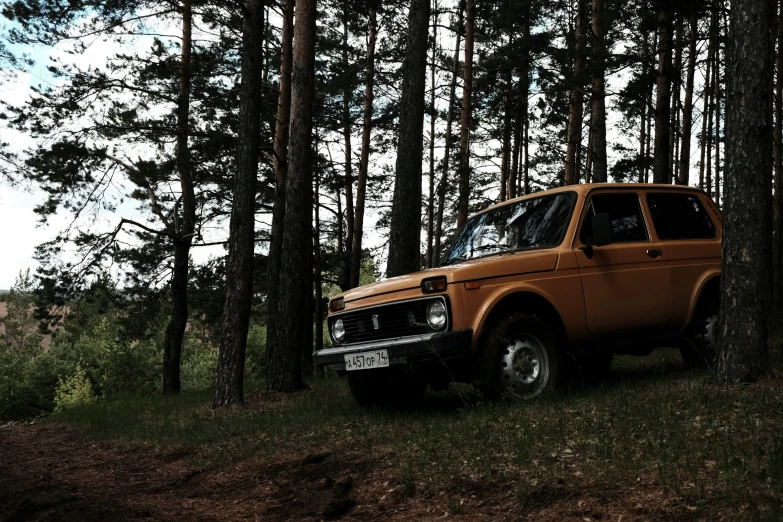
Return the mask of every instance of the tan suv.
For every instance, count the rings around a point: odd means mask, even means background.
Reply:
[[[416,400],[430,387],[434,390],[445,389],[451,381],[471,383],[491,399],[505,395],[526,399],[549,392],[564,382],[573,370],[588,376],[607,372],[614,353],[646,355],[657,346],[679,346],[687,366],[713,358],[721,264],[721,212],[702,190],[670,185],[596,184],[564,187],[503,202],[471,217],[457,235],[439,267],[353,289],[331,299],[327,321],[333,347],[314,353],[314,364],[334,366],[339,375],[347,374],[352,395],[362,404]]]

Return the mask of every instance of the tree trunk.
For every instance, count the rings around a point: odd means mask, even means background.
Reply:
[[[234,187],[226,272],[226,294],[216,379],[216,387],[213,408],[243,403],[243,384],[246,348],[251,306],[254,251],[255,200],[258,168],[262,96],[263,42],[263,0],[247,0],[244,20],[243,33],[238,137],[237,168]]]
[[[351,236],[355,226],[354,215],[352,164],[351,131],[350,101],[351,95],[350,83],[346,77],[344,81],[343,100],[343,131],[345,154],[345,201],[346,228],[348,236]],[[351,251],[352,245],[352,238],[347,236],[345,243],[345,250],[343,254],[342,288],[350,288],[352,255]],[[343,1],[343,45],[342,54],[344,66],[348,68],[348,2]]]
[[[432,54],[430,97],[430,128],[429,151],[429,177],[428,175],[429,186],[427,204],[427,246],[426,259],[427,267],[431,269],[434,265],[433,253],[434,217],[434,196],[435,160],[434,156],[435,150],[435,127],[436,73],[437,40],[438,16],[436,13],[433,25]]]
[[[458,229],[464,225],[468,218],[470,193],[470,146],[469,142],[472,111],[473,59],[474,37],[474,26],[475,22],[473,8],[473,0],[466,0],[465,19],[465,53],[463,81],[463,93],[461,119],[459,186],[457,224]]]
[[[770,187],[766,173],[771,170],[772,147],[768,97],[771,74],[771,59],[768,35],[771,3],[766,0],[749,0],[732,4],[730,16],[730,39],[727,53],[728,75],[726,132],[727,172],[725,187],[725,201],[719,340],[719,353],[716,376],[720,382],[731,383],[753,381],[770,371],[767,347],[771,299],[770,232]]]
[[[454,111],[454,107],[456,100],[456,89],[459,66],[459,54],[463,22],[464,2],[460,1],[458,9],[458,17],[456,41],[456,45],[454,53],[452,73],[452,81],[450,87],[449,101],[447,115],[443,167],[440,181],[437,188],[438,202],[435,231],[435,257],[439,262],[441,255],[441,245],[443,216],[445,204],[445,198],[447,190],[451,148],[452,142],[451,136]]]
[[[315,269],[314,256],[314,242],[312,237],[314,233],[311,228],[311,234],[308,240],[308,247],[306,253],[306,265],[304,299],[305,308],[304,315],[303,342],[301,348],[301,374],[302,378],[311,377],[313,372],[313,363],[312,358],[314,342],[315,309],[314,294]],[[314,206],[313,186],[311,184],[307,193],[311,223]]]
[[[575,43],[574,50],[574,63],[570,96],[570,106],[567,136],[567,147],[564,185],[572,185],[579,182],[579,171],[578,150],[581,146],[583,111],[582,74],[584,63],[585,31],[586,26],[584,0],[578,0],[578,11],[574,26]]]
[[[671,98],[671,118],[669,142],[668,176],[667,183],[670,184],[676,179],[677,158],[679,126],[679,117],[681,81],[682,59],[682,17],[677,16],[676,24],[675,39],[674,64],[672,71],[672,80],[673,92]]]
[[[658,20],[659,24],[658,45],[659,60],[656,90],[654,155],[653,166],[653,183],[667,183],[669,176],[669,159],[670,153],[669,146],[671,89],[672,71],[672,12],[670,8],[664,6],[659,13]]]
[[[606,59],[605,30],[606,23],[605,18],[605,0],[592,0],[592,28],[594,44],[593,54],[595,62],[595,74],[592,80],[591,93],[592,98],[591,105],[591,138],[592,144],[589,149],[592,160],[592,177],[595,182],[602,183],[607,181],[607,161],[605,97],[605,67]]]
[[[593,159],[593,155],[592,150],[594,135],[593,137],[592,121],[590,121],[588,134],[588,138],[587,149],[588,153],[585,164],[585,183],[591,183],[592,177]]]
[[[530,194],[529,181],[529,133],[530,121],[528,112],[526,108],[524,115],[524,159],[523,192],[524,196]],[[528,106],[526,100],[526,107]]]
[[[285,215],[285,198],[288,163],[287,164],[291,102],[291,83],[295,0],[286,0],[282,20],[281,49],[280,88],[278,99],[274,140],[274,165],[276,182],[274,192],[273,213],[267,272],[267,337],[266,341],[267,349],[265,355],[269,353],[268,347],[277,345],[276,333],[277,329],[279,292],[283,230]]]
[[[511,163],[508,183],[509,187],[516,184],[518,177],[520,152],[522,144],[522,133],[523,115],[521,110],[517,109],[516,111],[516,116],[513,128],[513,143],[511,147]]]
[[[720,103],[721,105],[720,70],[720,25],[718,24],[716,39],[715,61],[714,66],[715,82],[714,86],[715,98],[714,106],[715,110],[715,166],[714,177],[715,185],[713,197],[716,203],[720,206],[720,134],[721,112]]]
[[[314,275],[315,297],[314,309],[315,317],[315,341],[314,351],[318,351],[324,348],[323,338],[324,330],[324,317],[322,287],[322,269],[321,252],[320,233],[321,229],[319,212],[320,208],[320,176],[316,173],[314,192],[314,243],[313,247],[314,253]],[[324,370],[319,367],[319,374]],[[312,366],[312,358],[310,363]]]
[[[774,280],[773,285],[774,297],[773,308],[777,310],[783,310],[783,0],[781,0],[777,30],[777,74],[775,88],[777,103],[775,117],[775,170],[774,225],[773,260],[773,268]]]
[[[500,193],[499,201],[501,202],[512,198],[511,193],[512,193],[511,186],[513,181],[511,174],[511,164],[512,132],[512,118],[513,106],[511,98],[511,78],[509,73],[507,80],[507,88],[502,129],[501,150]]]
[[[703,93],[702,127],[700,143],[701,149],[700,153],[699,188],[704,189],[706,163],[705,162],[708,136],[708,131],[707,124],[709,116],[711,113],[710,98],[711,86],[711,65],[713,48],[711,39],[708,46],[708,54],[705,71],[705,81]]]
[[[183,340],[188,318],[189,253],[195,229],[196,213],[195,193],[191,173],[190,153],[188,141],[189,131],[189,112],[191,73],[191,48],[192,10],[190,0],[182,0],[182,40],[177,121],[177,139],[176,158],[183,204],[183,217],[174,241],[174,261],[171,280],[172,314],[166,330],[164,343],[163,380],[163,393],[179,393],[181,388],[180,377],[181,355]]]
[[[713,12],[712,20],[710,30],[710,44],[712,52],[711,78],[710,83],[711,88],[709,94],[707,140],[706,163],[706,190],[708,194],[712,195],[712,149],[714,136],[713,125],[714,106],[715,100],[717,78],[716,75],[716,68],[717,40],[716,36],[717,18],[717,13]]]
[[[647,124],[647,112],[648,106],[647,93],[645,93],[642,102],[640,128],[639,155],[639,164],[638,183],[644,183],[646,175],[646,146],[647,140],[646,136]],[[642,52],[643,60],[641,65],[643,75],[646,71],[647,66],[645,61],[648,54],[648,35],[645,31],[642,41]]]
[[[312,251],[312,112],[314,93],[314,66],[316,23],[316,0],[297,0],[292,75],[291,117],[285,206],[286,210],[281,255],[281,263],[276,343],[268,347],[266,374],[266,388],[271,391],[291,392],[303,388],[301,369],[301,348],[305,341],[304,325],[311,325],[312,321],[307,315],[307,300],[312,298],[312,288],[307,288],[307,277],[301,276],[312,270],[308,253]]]
[[[689,177],[690,159],[692,128],[693,101],[694,79],[697,54],[698,22],[698,15],[694,13],[690,18],[690,39],[685,92],[685,98],[683,108],[682,131],[682,143],[680,151],[679,163],[680,161],[677,183],[681,185],[689,185]]]
[[[373,5],[370,10],[368,24],[368,40],[367,59],[365,75],[365,98],[363,111],[364,113],[360,162],[357,183],[357,191],[351,252],[351,274],[350,289],[359,286],[361,267],[363,224],[370,146],[372,123],[373,103],[374,97],[373,93],[375,69],[375,50],[377,31],[377,8]]]
[[[387,273],[389,277],[415,272],[420,269],[421,193],[424,101],[428,31],[429,25],[429,0],[412,0],[408,20],[408,32],[404,62],[400,106],[399,141],[396,165],[395,187],[392,206]]]

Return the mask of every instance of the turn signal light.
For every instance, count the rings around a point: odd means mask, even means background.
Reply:
[[[431,293],[442,292],[446,290],[447,286],[446,276],[442,276],[434,278],[422,280],[421,287],[423,293]]]
[[[344,300],[345,299],[341,297],[336,299],[331,300],[329,306],[331,311],[335,312],[343,310],[345,307]]]
[[[482,284],[478,281],[470,281],[465,283],[465,288],[468,290],[475,290],[480,288]]]

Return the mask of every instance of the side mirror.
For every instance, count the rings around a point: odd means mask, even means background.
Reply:
[[[610,244],[614,242],[613,234],[613,230],[609,214],[605,213],[601,214],[597,214],[592,217],[592,231],[593,245],[598,246],[602,246]]]

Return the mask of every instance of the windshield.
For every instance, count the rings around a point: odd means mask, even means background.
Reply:
[[[521,201],[490,210],[469,220],[459,232],[441,265],[500,253],[534,249],[550,248],[560,245],[563,240],[571,218],[577,196],[575,192],[565,192]]]

